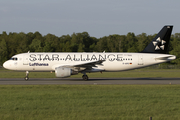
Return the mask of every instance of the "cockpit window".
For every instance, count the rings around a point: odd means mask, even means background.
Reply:
[[[13,57],[9,60],[17,61],[18,59],[19,58]]]

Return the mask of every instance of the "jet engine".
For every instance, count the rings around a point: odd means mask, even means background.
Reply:
[[[79,73],[75,71],[70,68],[62,67],[59,67],[55,68],[55,73],[56,77],[62,78],[69,77],[72,75],[78,74]]]

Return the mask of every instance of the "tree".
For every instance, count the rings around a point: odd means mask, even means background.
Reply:
[[[70,35],[64,35],[60,37],[60,44],[58,48],[59,50],[56,51],[63,52],[68,52],[66,51],[72,52],[70,44],[71,39],[72,39]]]
[[[59,38],[54,35],[50,34],[48,34],[44,37],[45,39],[44,40],[44,44],[43,51],[46,52],[54,52],[57,50],[55,49],[59,47]]]
[[[138,51],[140,52],[144,50],[144,48],[148,42],[148,39],[146,33],[144,33],[137,35],[136,39],[137,38],[138,39],[137,46]]]
[[[23,53],[28,51],[35,52],[104,52],[102,51],[109,52],[141,52],[150,42],[156,35],[156,34],[152,35],[148,35],[145,33],[140,34],[136,36],[135,35],[134,33],[129,33],[126,35],[119,35],[115,34],[113,35],[105,36],[101,38],[90,37],[90,35],[86,32],[78,33],[74,33],[71,35],[64,35],[60,37],[58,37],[52,34],[48,34],[44,36],[42,36],[39,32],[35,32],[35,33],[30,32],[26,34],[22,32],[18,33],[11,33],[11,31],[8,35],[4,30],[0,36],[0,64],[14,55],[19,53]],[[180,64],[179,56],[180,46],[180,33],[176,33],[171,36],[169,47],[169,50],[170,54],[173,54],[177,56],[177,60],[174,61],[175,64]]]
[[[33,52],[43,52],[43,48],[41,40],[37,39],[33,39],[32,43],[29,45],[30,51]]]
[[[128,52],[138,52],[137,46],[137,42],[138,40],[136,38],[134,33],[128,33],[126,37],[126,41],[129,43],[125,46],[128,47]]]
[[[85,45],[81,43],[80,43],[78,47],[78,52],[85,52],[84,49],[85,49]]]
[[[0,42],[0,65],[4,64],[2,63],[5,62],[7,60],[8,54],[7,45],[5,39],[2,39]]]
[[[175,45],[172,51],[170,51],[170,55],[171,54],[176,56],[176,59],[172,61],[171,62],[175,64],[180,64],[180,51],[179,53],[180,49],[180,44],[176,44],[178,45],[176,47]]]
[[[97,43],[96,48],[97,52],[103,52],[104,51],[109,52],[109,50],[107,46],[107,37],[102,37],[104,38],[100,38]]]

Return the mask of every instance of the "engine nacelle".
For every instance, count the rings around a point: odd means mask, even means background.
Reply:
[[[62,78],[69,77],[72,75],[77,74],[79,73],[74,71],[70,68],[62,67],[58,67],[56,68],[55,69],[55,73],[56,77]]]

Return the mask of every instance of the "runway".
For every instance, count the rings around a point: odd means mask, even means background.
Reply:
[[[62,79],[56,78],[31,78],[27,81],[26,81],[22,78],[0,78],[0,85],[53,85],[54,84],[59,85],[64,85],[62,84],[69,85],[108,85],[121,84],[128,85],[126,84],[133,85],[139,85],[156,84],[162,85],[171,84],[180,84],[180,78],[92,78],[87,81],[84,81],[80,78],[66,78]]]

